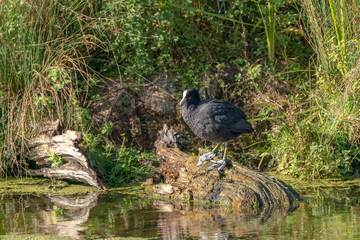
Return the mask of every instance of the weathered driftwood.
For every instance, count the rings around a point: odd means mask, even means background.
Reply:
[[[188,155],[172,145],[179,145],[179,141],[171,143],[174,139],[180,139],[174,135],[175,131],[166,127],[160,132],[160,136],[155,145],[158,158],[161,162],[160,173],[166,180],[166,184],[159,185],[154,188],[157,193],[171,196],[175,198],[198,199],[207,200],[231,205],[241,212],[251,212],[266,211],[281,207],[289,211],[295,209],[301,199],[300,195],[290,186],[279,180],[267,174],[245,168],[233,161],[233,167],[225,169],[225,173],[220,173],[215,170],[211,171],[207,171],[207,163],[197,168],[198,157]]]
[[[31,139],[28,144],[29,150],[26,156],[29,161],[34,161],[39,168],[40,169],[29,169],[26,173],[31,176],[42,176],[54,179],[67,179],[88,184],[99,189],[103,189],[104,185],[97,175],[93,168],[92,168],[86,155],[78,148],[78,143],[82,142],[82,134],[79,132],[67,130],[64,134],[58,135],[60,131],[60,122],[58,121],[43,124],[38,128],[39,134]],[[53,162],[50,157],[50,154],[54,154],[63,160],[63,164],[59,166],[52,166]]]

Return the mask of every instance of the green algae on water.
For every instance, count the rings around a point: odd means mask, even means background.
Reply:
[[[293,187],[299,193],[304,196],[311,196],[321,191],[324,195],[328,194],[331,195],[335,192],[338,194],[343,192],[345,194],[349,194],[349,192],[353,192],[360,189],[360,178],[344,179],[337,178],[321,179],[314,179],[310,180],[291,177],[280,174],[276,174],[273,172],[268,172],[268,174],[281,180]]]
[[[30,240],[69,240],[74,238],[66,237],[54,236],[35,234],[29,234],[23,235],[25,234],[20,234],[10,233],[12,234],[2,235],[1,234],[1,239],[4,240],[25,240],[23,239]]]
[[[36,194],[43,195],[41,194],[64,195],[80,195],[85,194],[96,191],[100,191],[98,189],[78,183],[74,183],[70,184],[68,182],[61,180],[52,180],[47,178],[35,177],[30,178],[26,177],[18,178],[8,177],[6,178],[0,178],[0,194]]]

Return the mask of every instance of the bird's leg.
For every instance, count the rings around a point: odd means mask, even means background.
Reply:
[[[217,154],[216,150],[219,148],[220,144],[217,144],[213,150],[211,152],[204,154],[201,156],[200,157],[198,162],[197,165],[198,166],[202,165],[205,161],[212,160]]]
[[[232,162],[231,161],[230,159],[227,159],[228,148],[228,144],[226,142],[225,144],[225,149],[223,159],[223,161],[221,165],[218,169],[218,171],[223,171],[226,166],[227,165]]]
[[[214,164],[208,168],[208,171],[210,171],[214,169],[214,168],[218,168],[218,171],[222,171],[226,166],[230,160],[228,158],[227,160],[228,147],[228,143],[225,143],[225,147],[224,152],[223,159],[219,161],[212,161],[214,160],[210,161],[214,163]]]
[[[218,164],[222,164],[226,158],[227,154],[227,143],[225,143],[225,147],[224,152],[223,159],[218,161],[213,160],[209,160],[213,163],[216,163],[213,165]]]
[[[216,152],[216,151],[219,147],[221,144],[217,144],[213,150],[212,151],[212,152]]]

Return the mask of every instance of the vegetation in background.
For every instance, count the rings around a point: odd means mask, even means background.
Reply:
[[[310,0],[286,1],[238,0],[224,1],[146,0],[102,1],[93,0],[69,1],[62,0],[50,1],[7,1],[0,2],[0,176],[19,173],[26,165],[22,154],[26,148],[26,138],[31,135],[36,122],[45,118],[60,118],[67,127],[84,132],[83,148],[89,155],[93,165],[100,169],[110,185],[115,186],[133,181],[151,173],[151,168],[140,164],[145,159],[155,161],[154,153],[141,153],[133,148],[115,146],[109,134],[111,127],[106,124],[98,130],[91,123],[87,102],[98,95],[97,88],[105,77],[120,76],[121,81],[135,89],[142,86],[147,76],[164,71],[177,77],[176,83],[180,90],[189,87],[206,87],[208,83],[202,79],[210,73],[218,80],[226,98],[231,101],[257,98],[254,123],[269,121],[270,125],[251,142],[252,159],[266,159],[269,166],[275,166],[283,173],[313,178],[331,176],[340,176],[353,173],[359,165],[359,108],[359,25],[358,0],[352,0],[344,4],[343,0],[314,1]],[[266,97],[270,86],[280,85],[285,96],[280,98]],[[217,77],[229,70],[236,72],[235,79],[228,80]]]
[[[23,155],[26,148],[26,139],[31,133],[38,120],[45,118],[59,118],[70,128],[76,126],[79,119],[75,118],[78,108],[85,103],[87,88],[96,78],[90,76],[91,70],[85,61],[92,49],[101,44],[92,33],[86,17],[92,16],[95,6],[91,1],[35,1],[1,1],[0,6],[0,106],[1,111],[0,134],[0,175],[4,175],[9,171],[13,174],[18,174],[21,169],[26,166]]]
[[[108,184],[112,187],[117,187],[127,183],[132,183],[146,176],[152,176],[152,164],[157,163],[156,154],[152,152],[141,152],[134,148],[127,147],[123,144],[120,148],[115,146],[113,142],[108,138],[111,134],[111,124],[104,124],[102,127],[101,134],[96,135],[88,132],[84,134],[84,139],[81,146],[87,153],[92,165],[100,170],[107,184]],[[124,142],[125,144],[126,139],[123,135]]]
[[[292,112],[300,111],[305,108],[311,111],[306,114],[295,116],[286,119],[285,124],[276,126],[269,135],[271,142],[271,156],[279,162],[278,169],[283,172],[298,176],[305,176],[314,178],[323,177],[335,177],[353,173],[360,166],[359,143],[360,132],[358,127],[360,123],[359,96],[360,87],[359,83],[360,57],[359,26],[358,22],[360,17],[358,9],[360,2],[355,0],[347,2],[345,6],[342,0],[330,0],[326,2],[321,2],[310,0],[304,0],[303,16],[305,25],[309,26],[307,33],[309,42],[317,56],[314,66],[315,74],[314,79],[306,88],[308,95],[303,104],[294,99]]]
[[[268,56],[270,61],[274,61],[275,59],[275,37],[276,25],[275,12],[275,8],[274,3],[271,2],[273,1],[268,1],[267,6],[268,20],[266,20],[262,11],[262,9],[258,1],[257,4],[264,25],[267,43],[268,52]]]

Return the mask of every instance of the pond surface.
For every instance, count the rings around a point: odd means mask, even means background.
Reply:
[[[214,204],[206,206],[193,203],[172,203],[168,201],[150,199],[132,194],[122,194],[123,190],[113,191],[105,194],[96,192],[77,197],[53,196],[49,195],[38,196],[25,194],[21,195],[0,195],[0,238],[15,239],[22,239],[30,236],[34,239],[58,238],[84,239],[121,238],[171,239],[333,239],[360,239],[360,193],[358,187],[345,187],[340,188],[318,187],[305,190],[301,193],[307,195],[295,211],[288,213],[278,210],[274,212],[255,215],[244,215],[230,209],[220,208]]]

